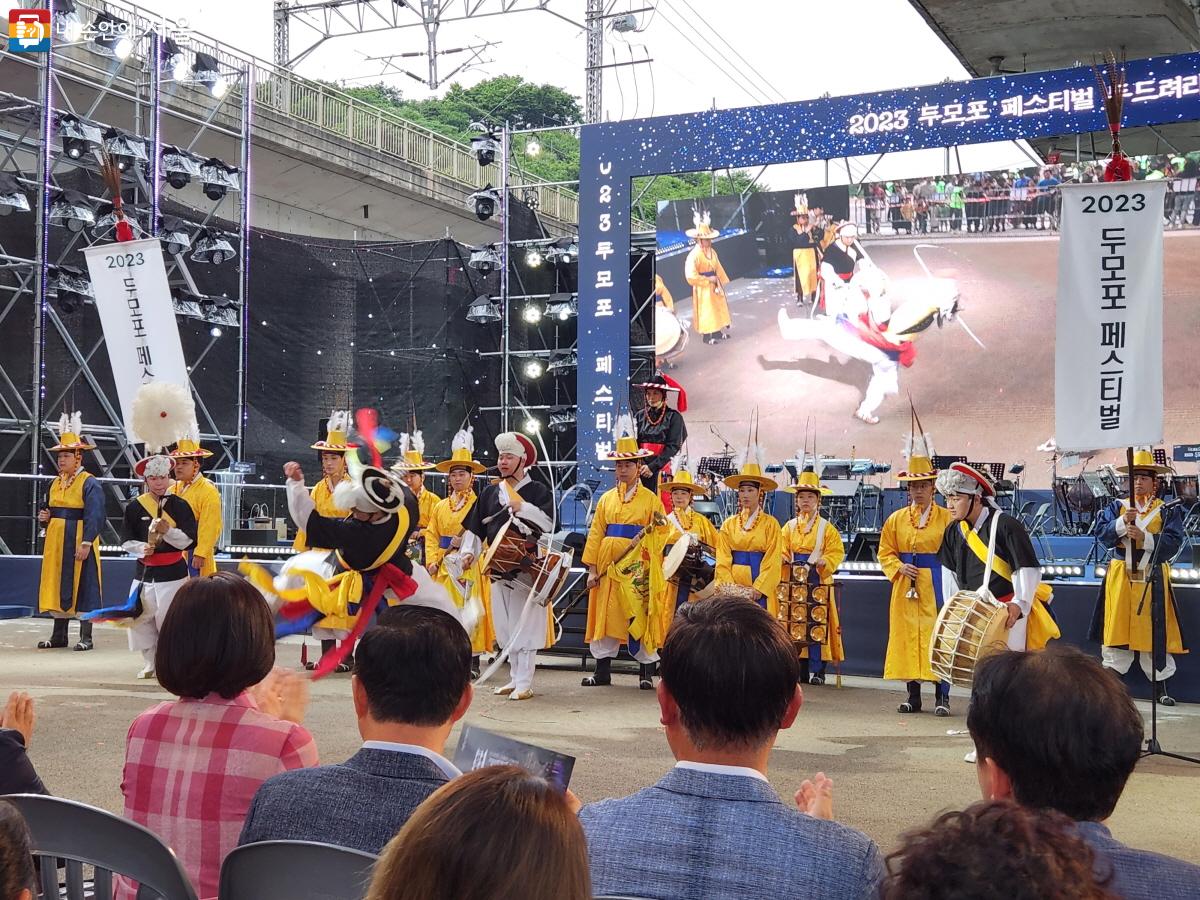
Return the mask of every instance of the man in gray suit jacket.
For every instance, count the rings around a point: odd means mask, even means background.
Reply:
[[[976,746],[979,777],[983,799],[1010,799],[1033,809],[1054,809],[1076,820],[1078,833],[1095,853],[1095,872],[1101,877],[1112,877],[1109,887],[1127,900],[1181,900],[1200,897],[1200,867],[1160,854],[1128,847],[1113,837],[1105,822],[1111,815],[1140,756],[1144,733],[1143,720],[1123,683],[1095,659],[1072,647],[1054,644],[1039,653],[1002,652],[985,658],[976,667],[967,724]]]
[[[795,898],[821,897],[836,900],[874,897],[884,869],[877,846],[862,833],[828,820],[831,816],[831,782],[822,775],[803,785],[796,799],[811,815],[782,802],[765,778],[770,750],[779,729],[790,727],[800,709],[799,662],[787,634],[763,608],[740,599],[715,599],[682,606],[661,651],[658,699],[668,741],[678,764],[655,785],[625,798],[605,800],[582,808],[580,816],[588,841],[594,892],[680,900],[743,900],[748,897]]]
[[[402,605],[385,611],[357,645],[351,682],[353,701],[364,746],[345,763],[288,771],[268,779],[256,792],[240,837],[239,844],[276,840],[307,840],[339,845],[377,854],[405,823],[415,808],[432,793],[460,772],[441,755],[452,725],[464,715],[472,700],[470,640],[453,616],[433,608]]]

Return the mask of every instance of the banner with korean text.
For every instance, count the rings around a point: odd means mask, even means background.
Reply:
[[[84,250],[96,305],[101,321],[126,431],[137,440],[131,426],[133,399],[140,385],[153,381],[166,381],[189,387],[189,381],[160,244],[157,238],[90,247]]]
[[[1070,185],[1063,185],[1056,314],[1055,371],[1056,442],[1061,450],[1087,450],[1159,443],[1163,437],[1163,217],[1166,181],[1140,181]]]

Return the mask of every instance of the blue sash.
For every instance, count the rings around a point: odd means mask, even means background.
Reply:
[[[935,605],[940,609],[944,601],[942,579],[942,566],[937,553],[915,553],[903,552],[898,555],[903,563],[930,571],[935,592]]]
[[[84,509],[78,508],[50,507],[50,512],[51,518],[62,519],[66,521],[82,521],[84,518]]]
[[[453,536],[441,536],[439,540],[439,548],[443,550],[450,549],[452,546]]]
[[[731,555],[731,561],[732,565],[739,565],[748,567],[751,571],[752,579],[756,580],[759,576],[761,563],[765,554],[759,551],[742,551],[734,550]]]
[[[635,539],[644,526],[633,524],[610,524],[606,526],[605,537],[619,537],[629,539]]]

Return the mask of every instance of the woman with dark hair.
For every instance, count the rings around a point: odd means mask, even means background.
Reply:
[[[516,766],[494,766],[475,770],[449,782],[424,801],[384,849],[377,866],[366,900],[588,900],[592,897],[585,836],[569,797],[545,780]]]
[[[904,834],[900,848],[887,858],[888,873],[880,892],[882,900],[1004,900],[1118,900],[1119,895],[1105,887],[1111,878],[1096,879],[1092,849],[1079,837],[1072,819],[1051,809],[1033,810],[1009,801],[984,801],[959,812],[945,812],[928,827]]]
[[[233,573],[220,572],[182,585],[165,617],[156,647],[155,670],[160,685],[179,699],[161,703],[138,716],[129,728],[122,784],[125,816],[153,831],[175,851],[201,897],[216,897],[220,864],[235,845],[255,792],[267,778],[286,770],[317,765],[318,759],[313,737],[300,725],[307,705],[307,682],[293,673],[275,670],[274,620],[261,594],[243,578]],[[118,878],[122,898],[135,896],[128,881]]]
[[[0,900],[33,900],[36,882],[31,849],[31,840],[27,826],[15,806],[0,799]]]

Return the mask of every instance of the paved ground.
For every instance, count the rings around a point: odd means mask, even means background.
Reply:
[[[708,426],[713,425],[739,450],[746,444],[746,424],[755,403],[761,411],[760,437],[771,462],[792,456],[802,443],[806,421],[811,415],[821,454],[868,456],[900,467],[903,438],[910,424],[906,396],[910,392],[939,453],[963,454],[980,461],[1028,462],[1027,487],[1047,487],[1050,481],[1049,456],[1034,449],[1054,433],[1053,366],[1058,242],[1056,237],[941,240],[921,254],[933,273],[959,280],[962,316],[988,349],[982,351],[957,324],[931,328],[918,337],[916,364],[900,371],[900,395],[884,400],[878,425],[870,426],[852,417],[871,374],[869,364],[837,355],[816,341],[788,342],[780,336],[775,316],[782,305],[797,316],[791,279],[737,279],[728,288],[733,324],[731,341],[705,346],[694,333],[672,373],[688,390],[689,451],[693,460],[722,448]],[[1200,359],[1193,342],[1200,329],[1196,284],[1200,284],[1200,232],[1170,233],[1165,241],[1164,306],[1166,443],[1200,441],[1194,427],[1194,386],[1200,382]],[[891,278],[897,300],[921,290],[923,276],[909,240],[866,243],[867,250]],[[690,321],[691,300],[677,296],[677,311]]]
[[[902,695],[898,685],[862,678],[847,678],[842,690],[831,686],[806,688],[805,704],[794,728],[782,733],[772,757],[770,778],[781,795],[790,796],[805,776],[821,769],[835,780],[837,818],[867,832],[888,849],[899,833],[947,808],[960,808],[979,798],[974,769],[961,760],[969,746],[962,714],[966,699],[955,697],[956,716],[939,720],[928,714],[901,717],[894,710]],[[137,712],[168,696],[155,684],[134,680],[140,659],[126,650],[125,635],[110,627],[97,627],[98,649],[88,654],[30,649],[48,628],[43,621],[0,621],[0,690],[27,689],[36,699],[39,719],[31,756],[51,791],[119,812],[119,786],[126,728]],[[546,656],[537,677],[538,696],[532,701],[511,704],[482,689],[466,720],[577,756],[572,788],[586,801],[628,793],[658,779],[672,763],[651,694],[638,691],[630,674],[608,689],[581,689],[578,669],[565,659]],[[1200,810],[1200,767],[1158,757],[1140,763],[1111,823],[1117,836],[1131,843],[1200,862],[1194,827]],[[346,676],[333,676],[315,685],[308,721],[324,762],[342,761],[358,747]],[[1200,707],[1182,706],[1161,716],[1160,737],[1166,749],[1200,756]],[[285,644],[280,647],[280,664],[297,665],[299,647]]]

